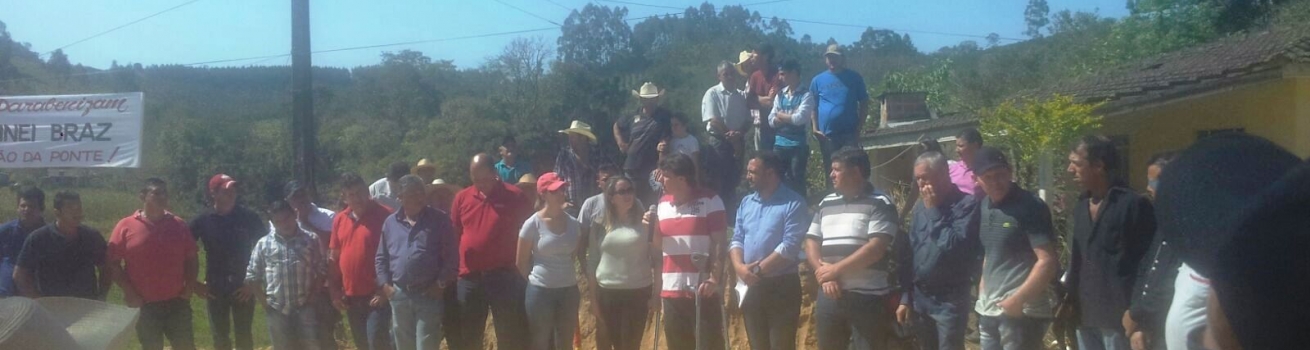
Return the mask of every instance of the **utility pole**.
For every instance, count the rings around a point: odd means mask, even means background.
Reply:
[[[310,193],[316,194],[315,173],[317,127],[313,112],[311,47],[309,17],[309,0],[291,0],[292,6],[292,92],[293,96],[292,135],[293,148],[295,155],[294,170],[296,179],[310,190]]]

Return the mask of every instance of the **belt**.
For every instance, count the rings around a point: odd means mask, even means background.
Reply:
[[[464,279],[480,279],[490,274],[497,273],[511,273],[517,275],[518,273],[517,268],[511,267],[502,267],[500,268],[495,268],[487,270],[477,271],[470,271],[463,275],[459,276],[459,278]]]

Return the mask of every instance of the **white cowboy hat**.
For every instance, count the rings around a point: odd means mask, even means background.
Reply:
[[[657,98],[662,96],[664,92],[663,89],[658,88],[656,85],[650,82],[646,82],[641,86],[639,90],[632,91],[634,96],[645,99]]]
[[[80,298],[50,297],[36,300],[20,297],[0,298],[0,349],[71,349],[94,350],[120,349],[125,347],[129,329],[133,329],[138,315],[138,309]]]
[[[563,134],[567,134],[572,133],[584,136],[588,138],[592,144],[597,142],[597,137],[592,133],[590,125],[581,121],[575,120],[571,122],[570,128],[564,130],[560,130],[559,133]]]

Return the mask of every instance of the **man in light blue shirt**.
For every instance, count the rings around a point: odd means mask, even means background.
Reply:
[[[799,194],[782,184],[783,160],[771,151],[763,151],[748,162],[747,178],[755,191],[743,199],[736,215],[736,225],[730,244],[730,253],[736,274],[748,288],[738,288],[746,327],[752,350],[794,349],[800,311],[801,293],[798,271],[803,242],[809,222],[808,210],[804,200]]]
[[[782,64],[778,70],[779,80],[784,86],[773,100],[774,104],[768,120],[775,132],[774,149],[783,162],[783,168],[779,169],[783,181],[787,186],[796,191],[803,197],[807,197],[806,176],[807,165],[810,152],[807,137],[808,132],[812,130],[811,119],[815,106],[815,98],[808,88],[800,84],[800,63],[792,58]]]

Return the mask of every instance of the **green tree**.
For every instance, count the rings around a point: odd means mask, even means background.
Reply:
[[[1221,34],[1217,25],[1221,8],[1211,0],[1135,0],[1130,9],[1132,13],[1116,25],[1100,49],[1100,65],[1105,66],[1112,66],[1204,43],[1216,38]]]
[[[1028,4],[1025,10],[1025,21],[1027,28],[1024,34],[1032,38],[1039,38],[1043,36],[1042,29],[1050,23],[1048,16],[1050,10],[1046,0],[1029,0]]]
[[[587,4],[581,11],[575,10],[566,18],[561,28],[562,34],[558,40],[559,48],[558,53],[561,61],[595,67],[608,67],[628,57],[632,52],[630,44],[632,31],[625,21],[628,9],[620,7],[616,8]]]
[[[1084,104],[1076,102],[1072,96],[1056,94],[1044,99],[1028,98],[1007,101],[985,112],[980,122],[980,130],[988,139],[1010,150],[1014,154],[1017,178],[1028,188],[1036,188],[1037,174],[1037,162],[1042,157],[1057,157],[1063,154],[1069,145],[1080,136],[1099,128],[1101,124],[1101,117],[1093,113],[1101,104]]]
[[[889,73],[883,80],[882,84],[874,88],[870,95],[875,96],[888,92],[927,92],[927,103],[932,109],[956,112],[966,109],[952,93],[952,77],[953,61],[949,58],[936,61],[931,65],[905,71]],[[976,50],[976,44],[972,47]]]
[[[47,69],[51,72],[61,77],[66,78],[72,73],[72,66],[67,55],[61,49],[57,49],[52,52],[46,63]]]

